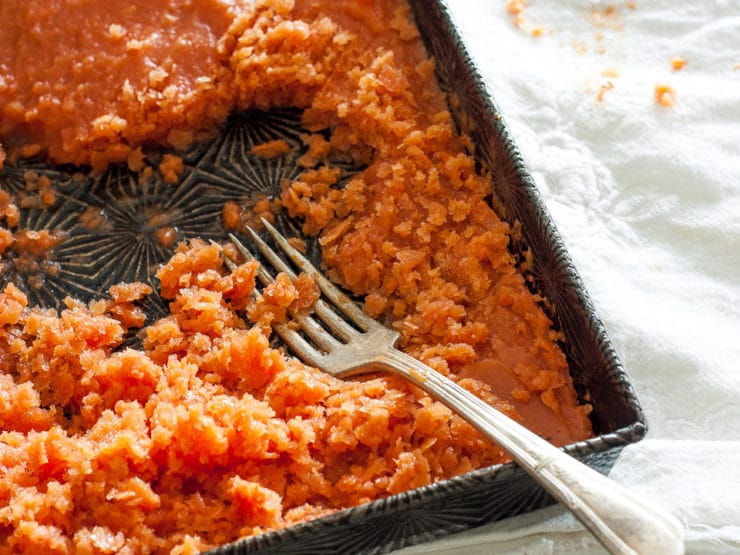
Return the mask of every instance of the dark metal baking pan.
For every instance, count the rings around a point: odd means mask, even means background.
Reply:
[[[0,186],[21,192],[28,170],[51,178],[59,197],[52,210],[29,208],[21,210],[21,228],[62,230],[68,235],[48,264],[25,270],[14,268],[12,260],[1,260],[5,270],[0,277],[0,287],[10,280],[26,290],[32,304],[59,307],[65,295],[89,299],[118,281],[147,281],[155,285],[154,269],[172,254],[155,237],[156,226],[148,218],[166,215],[169,224],[178,228],[178,240],[194,237],[225,239],[219,212],[227,199],[246,203],[251,198],[278,194],[282,178],[296,178],[300,170],[294,162],[301,154],[300,112],[291,109],[235,114],[218,137],[183,154],[185,168],[177,185],[170,185],[154,179],[142,189],[136,174],[119,165],[97,176],[82,175],[74,168],[52,168],[34,159],[6,167],[0,174]],[[596,437],[564,447],[566,452],[606,474],[624,446],[640,440],[646,432],[645,420],[632,388],[505,123],[468,54],[443,0],[411,0],[418,26],[430,54],[436,59],[438,79],[460,130],[470,136],[481,171],[492,174],[494,206],[502,218],[521,227],[521,235],[511,247],[516,258],[531,253],[528,275],[534,289],[548,300],[548,312],[565,339],[563,344],[577,392],[594,406],[590,416]],[[252,537],[212,550],[212,554],[263,553],[383,553],[546,506],[554,500],[512,463],[493,466],[326,516],[289,528]],[[267,160],[250,155],[251,146],[280,138],[295,146],[287,157]],[[92,230],[79,225],[80,215],[91,207],[106,207],[107,229]],[[165,305],[153,294],[145,307],[151,319],[165,313]],[[281,215],[277,226],[299,232],[290,220]],[[344,167],[346,179],[361,168]],[[40,281],[34,273],[45,273]]]

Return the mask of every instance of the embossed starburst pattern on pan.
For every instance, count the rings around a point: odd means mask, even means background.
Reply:
[[[29,177],[44,176],[50,180],[57,197],[51,206],[38,206],[39,202],[22,204],[17,232],[34,234],[45,230],[55,234],[59,242],[49,251],[21,255],[11,248],[1,256],[0,288],[11,281],[27,293],[31,304],[62,309],[66,295],[86,301],[104,295],[110,286],[122,282],[140,281],[150,284],[157,291],[155,274],[158,267],[171,257],[178,242],[189,239],[224,240],[227,232],[222,222],[224,203],[233,202],[247,211],[259,200],[277,197],[285,180],[295,180],[303,170],[296,161],[307,150],[300,137],[306,132],[300,125],[301,111],[294,109],[281,109],[268,112],[253,111],[235,114],[215,138],[182,153],[183,169],[176,183],[166,183],[156,171],[148,177],[130,170],[126,164],[113,166],[100,175],[94,176],[67,168],[51,168],[38,161],[7,166],[0,174],[0,186],[19,198],[27,193]],[[259,156],[252,152],[253,147],[278,140],[285,141],[288,148],[278,156]],[[163,315],[167,306],[155,293],[146,299],[144,308],[150,319]],[[294,222],[280,214],[275,225],[291,235],[297,235]],[[318,245],[309,243],[309,255],[318,257]],[[358,168],[344,167],[345,175],[352,175]],[[153,153],[151,161],[155,163],[162,153]]]

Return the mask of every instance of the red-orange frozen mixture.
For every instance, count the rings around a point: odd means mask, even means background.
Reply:
[[[579,406],[557,333],[516,267],[508,248],[510,228],[490,209],[491,182],[477,173],[464,138],[458,137],[407,4],[388,0],[264,0],[256,2],[90,1],[6,0],[0,6],[0,134],[9,162],[41,151],[53,161],[92,165],[96,170],[125,159],[133,168],[141,164],[141,149],[153,144],[179,148],[214,132],[231,110],[293,105],[304,110],[303,126],[329,135],[307,138],[309,150],[300,179],[286,184],[278,204],[304,223],[304,233],[320,235],[326,269],[334,280],[365,297],[365,310],[402,333],[402,348],[559,445],[591,436],[587,406]],[[190,553],[266,530],[278,528],[505,460],[503,453],[439,403],[402,381],[381,375],[341,382],[269,347],[270,322],[284,317],[287,306],[308,306],[317,293],[310,279],[279,280],[257,305],[250,300],[256,266],[247,262],[227,276],[215,246],[196,241],[184,246],[159,273],[163,296],[171,300],[171,315],[145,328],[144,349],[120,349],[126,329],[145,324],[137,302],[150,291],[139,283],[113,287],[110,300],[84,304],[71,300],[61,313],[26,306],[26,297],[11,284],[0,295],[0,553]],[[16,198],[0,196],[0,250],[15,248],[21,235]],[[335,186],[341,172],[326,162],[336,155],[367,167],[341,187]],[[159,168],[164,178],[175,181],[183,168],[175,155]],[[238,229],[242,207],[226,203],[223,225]],[[283,144],[261,146],[259,155],[280,156]]]
[[[193,2],[146,0],[119,0],[67,2],[59,0],[8,0],[0,3],[0,138],[11,152],[24,145],[39,144],[55,161],[103,167],[108,161],[124,161],[133,144],[157,142],[182,146],[226,116],[230,108],[228,71],[224,55],[217,50],[218,42],[235,19],[235,9],[230,2],[215,0]]]

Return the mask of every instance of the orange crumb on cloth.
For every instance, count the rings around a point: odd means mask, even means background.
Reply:
[[[671,86],[663,83],[657,83],[654,88],[654,96],[656,101],[660,106],[668,108],[673,106],[676,102],[677,98],[675,89]]]
[[[680,57],[673,57],[671,60],[671,66],[674,71],[678,71],[684,68],[686,64],[686,60]]]

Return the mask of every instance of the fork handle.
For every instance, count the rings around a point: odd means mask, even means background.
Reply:
[[[377,358],[376,363],[411,382],[451,408],[510,455],[515,462],[576,516],[612,554],[680,554],[684,552],[683,527],[675,517],[650,505],[625,488],[572,457],[489,405],[451,380],[410,356],[394,348],[390,348],[387,353]]]

